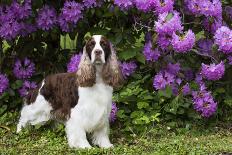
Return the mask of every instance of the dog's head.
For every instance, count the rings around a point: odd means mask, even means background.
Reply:
[[[94,65],[100,65],[106,63],[107,60],[111,54],[112,53],[111,48],[111,44],[104,36],[98,35],[93,35],[92,38],[87,41],[85,48],[86,48],[86,52],[89,57],[91,61]]]
[[[89,87],[96,83],[96,72],[98,72],[105,83],[113,87],[118,87],[122,84],[123,80],[123,77],[118,62],[115,51],[112,45],[109,40],[105,37],[101,35],[93,35],[86,43],[86,44],[83,49],[83,53],[77,74],[78,74],[78,82],[80,86],[85,87]]]

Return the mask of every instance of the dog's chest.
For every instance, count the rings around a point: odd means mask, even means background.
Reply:
[[[96,128],[102,125],[108,117],[111,110],[112,98],[112,94],[113,90],[112,87],[108,86],[104,84],[100,83],[101,84],[96,84],[92,87],[79,87],[78,91],[79,95],[79,99],[78,104],[74,108],[72,111],[71,115],[72,119],[77,120],[75,121],[81,122],[82,126],[88,131],[90,131],[94,128]]]

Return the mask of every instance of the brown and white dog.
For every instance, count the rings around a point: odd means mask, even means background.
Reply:
[[[61,120],[65,122],[68,143],[70,147],[81,148],[90,148],[91,146],[87,140],[86,133],[92,133],[93,144],[100,146],[98,147],[108,148],[113,146],[110,142],[108,135],[109,127],[109,117],[111,110],[113,88],[120,86],[123,82],[123,78],[117,59],[116,55],[111,43],[103,36],[99,35],[95,35],[85,44],[78,71],[75,73],[64,73],[47,76],[41,83],[40,87],[28,93],[27,97],[25,99],[25,104],[21,112],[21,116],[17,128],[17,132],[20,132],[22,128],[29,124],[34,125],[45,122],[51,119]]]

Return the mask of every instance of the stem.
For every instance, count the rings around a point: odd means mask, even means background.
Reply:
[[[199,53],[198,50],[194,49],[191,49],[191,51],[199,55],[211,58],[214,62],[219,63],[214,57],[208,54]]]

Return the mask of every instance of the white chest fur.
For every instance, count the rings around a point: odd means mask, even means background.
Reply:
[[[112,98],[112,94],[113,90],[111,86],[106,85],[103,83],[98,83],[91,87],[79,87],[78,91],[79,93],[79,100],[77,105],[72,109],[71,114],[70,120],[67,123],[71,121],[73,125],[77,124],[83,128],[88,132],[92,132],[92,130],[97,128],[100,127],[105,124],[109,116],[111,110]]]

